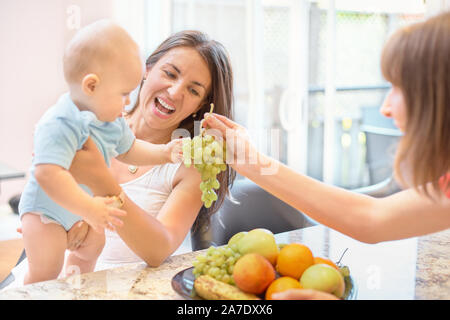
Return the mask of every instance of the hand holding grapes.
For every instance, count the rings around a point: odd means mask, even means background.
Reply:
[[[228,151],[227,156],[227,164],[231,165],[237,172],[242,173],[247,164],[254,164],[257,162],[258,152],[254,145],[251,142],[250,137],[247,131],[244,127],[221,115],[209,113],[210,114],[205,114],[205,120],[204,125],[208,125],[212,129],[219,130],[226,141]],[[232,158],[230,159],[230,154]]]
[[[183,159],[186,167],[190,167],[193,164],[196,169],[200,172],[202,181],[200,184],[200,188],[202,192],[201,200],[206,208],[210,208],[213,202],[217,200],[218,196],[215,191],[220,188],[220,183],[216,176],[223,171],[226,171],[227,167],[225,161],[226,147],[221,137],[207,134],[205,128],[200,128],[201,132],[200,135],[196,136],[192,139],[189,137],[183,139],[182,148]],[[211,103],[211,112],[212,112],[214,105]]]

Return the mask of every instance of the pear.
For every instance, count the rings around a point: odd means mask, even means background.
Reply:
[[[237,244],[238,241],[246,234],[248,233],[246,232],[240,232],[235,234],[229,239],[228,243],[229,244],[227,245],[231,247],[232,245]]]

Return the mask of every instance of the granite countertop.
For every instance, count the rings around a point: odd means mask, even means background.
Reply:
[[[346,248],[348,249],[342,260],[343,264],[348,265],[357,287],[357,299],[450,299],[450,229],[445,231],[422,237],[372,244],[362,243],[322,226],[316,226],[275,235],[277,243],[299,242],[307,245],[315,256],[328,257],[334,261],[338,260]],[[116,268],[50,281],[33,284],[0,292],[0,299],[183,299],[171,287],[171,278],[180,271],[191,266],[193,259],[204,250],[170,257],[160,267],[149,267],[144,263],[131,264]]]

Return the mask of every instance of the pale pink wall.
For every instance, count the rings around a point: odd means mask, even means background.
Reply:
[[[0,0],[0,161],[21,170],[28,171],[31,162],[33,127],[48,107],[54,103],[60,94],[66,91],[62,70],[62,57],[64,48],[67,42],[77,30],[69,28],[67,23],[70,13],[66,11],[72,4],[80,8],[80,27],[98,19],[111,17],[113,10],[113,0],[41,0],[37,1],[25,0]],[[11,196],[20,193],[26,179],[6,181],[1,183],[0,204],[6,202]]]

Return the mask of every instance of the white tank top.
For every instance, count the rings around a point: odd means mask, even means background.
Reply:
[[[145,174],[133,180],[120,185],[124,191],[133,202],[144,210],[150,215],[156,217],[172,191],[174,177],[181,163],[174,164],[168,163],[162,165],[156,166],[152,168]],[[106,239],[105,246],[99,258],[96,266],[96,270],[100,270],[113,267],[119,264],[140,262],[144,261],[132,251],[120,237],[117,233],[105,229],[105,233]]]

